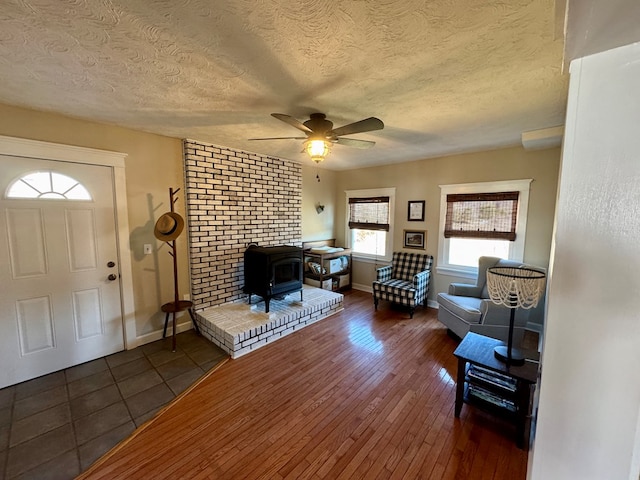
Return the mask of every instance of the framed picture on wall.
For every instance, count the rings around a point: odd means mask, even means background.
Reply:
[[[427,231],[404,230],[404,247],[406,248],[425,249]]]
[[[425,217],[425,201],[424,200],[420,201],[408,201],[408,221],[424,221]]]

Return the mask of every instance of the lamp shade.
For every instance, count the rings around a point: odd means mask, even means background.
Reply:
[[[530,309],[536,307],[544,292],[545,280],[545,273],[526,267],[492,267],[487,270],[487,289],[492,302],[513,309],[517,308]]]
[[[500,345],[494,348],[494,356],[508,365],[521,365],[526,361],[523,352],[513,347],[513,339],[515,312],[517,308],[530,309],[536,307],[543,294],[545,282],[545,274],[540,271],[530,268],[524,267],[492,267],[487,270],[487,290],[493,303],[504,306],[510,309],[508,340],[507,346]]]

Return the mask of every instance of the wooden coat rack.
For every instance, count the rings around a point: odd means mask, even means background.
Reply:
[[[193,302],[186,300],[180,300],[179,293],[177,258],[176,239],[164,242],[171,246],[171,251],[167,252],[172,256],[173,262],[174,290],[174,301],[162,305],[161,309],[165,314],[165,322],[163,332],[163,338],[165,338],[169,317],[172,314],[172,351],[176,352],[176,313],[186,310],[188,311],[197,334],[200,334],[193,310]],[[174,206],[178,199],[175,195],[179,192],[179,188],[175,190],[171,187],[169,188],[170,206],[170,212],[174,213]]]

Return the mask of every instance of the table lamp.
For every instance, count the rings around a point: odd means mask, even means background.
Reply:
[[[543,272],[526,267],[492,267],[487,270],[487,287],[490,298],[493,303],[506,306],[510,311],[508,342],[506,346],[502,345],[495,347],[494,352],[495,357],[509,365],[521,365],[525,362],[523,353],[513,347],[513,336],[515,312],[516,308],[530,309],[536,307],[544,292],[545,276]]]

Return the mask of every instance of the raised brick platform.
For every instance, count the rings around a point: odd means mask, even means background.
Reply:
[[[251,301],[255,303],[249,306],[245,300],[212,307],[196,312],[196,316],[201,334],[230,354],[232,358],[236,358],[315,322],[323,319],[343,309],[343,295],[338,293],[304,285],[303,299],[300,303],[300,291],[287,295],[281,300],[272,299],[270,305],[270,313],[264,313],[265,305],[261,298],[254,295]]]

